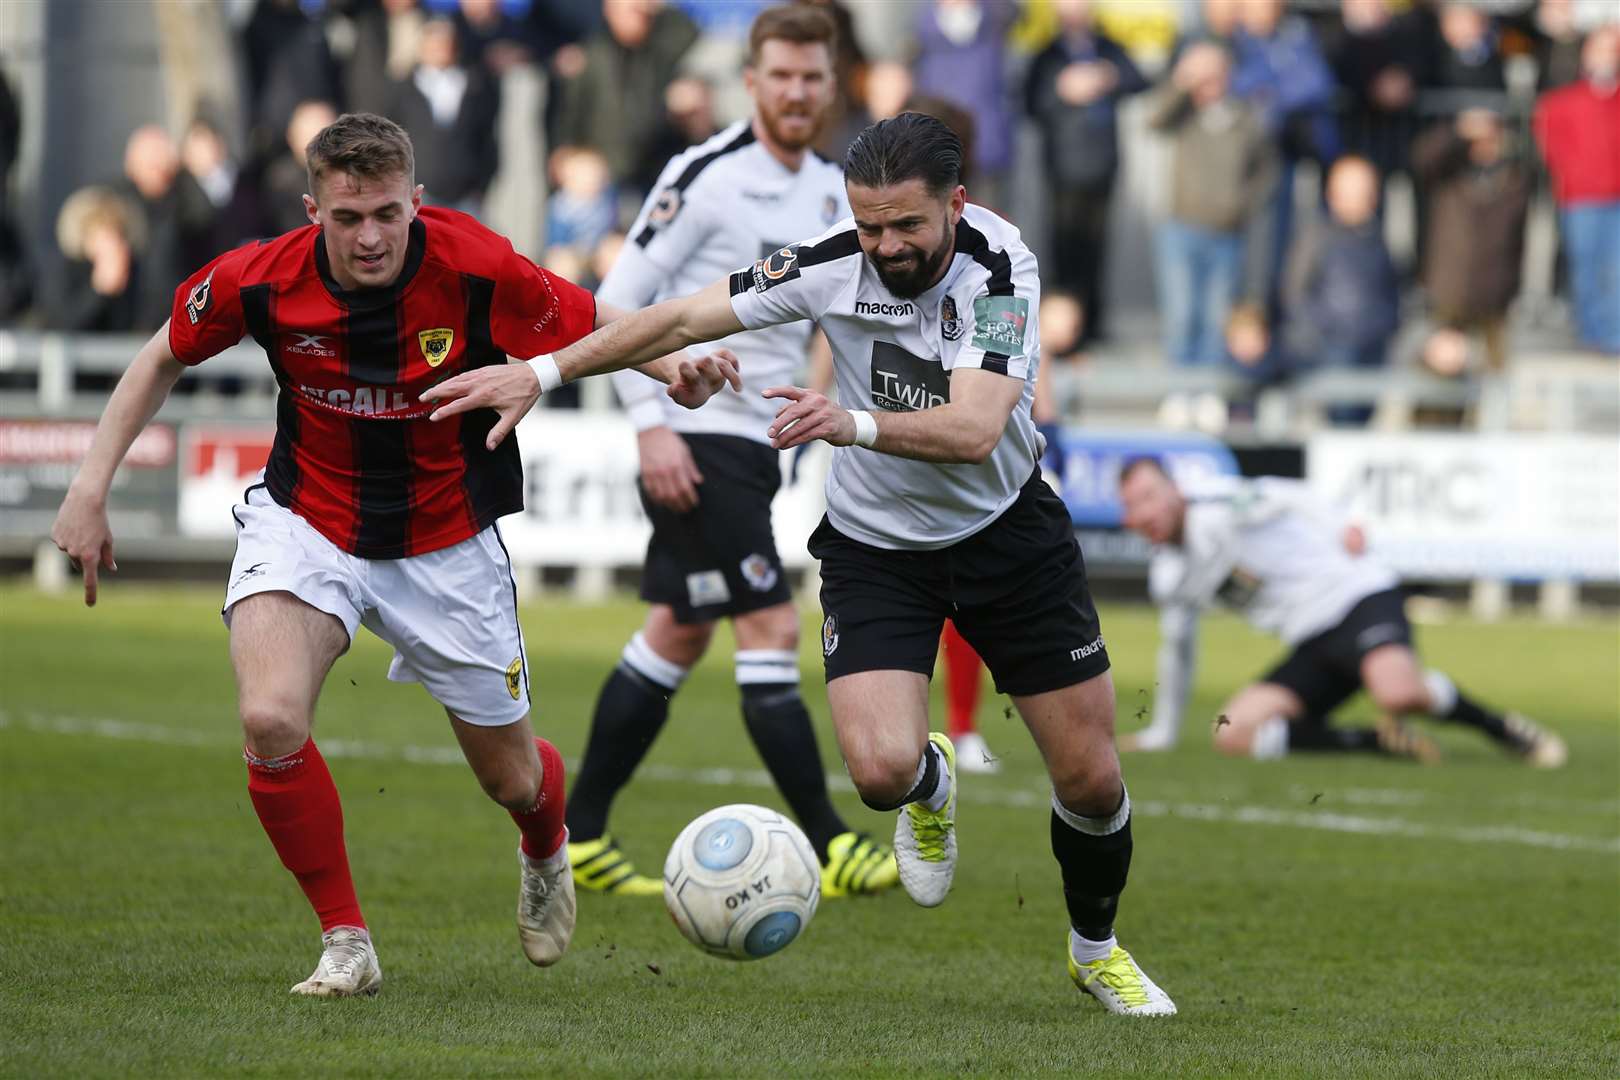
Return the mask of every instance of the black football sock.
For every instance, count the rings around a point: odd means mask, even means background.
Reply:
[[[831,803],[811,718],[799,692],[795,653],[770,650],[739,650],[736,657],[745,726],[763,762],[821,860],[825,863],[829,841],[849,829]],[[745,678],[775,678],[779,681],[740,682]]]
[[[1519,742],[1508,729],[1504,718],[1501,714],[1484,707],[1461,692],[1444,673],[1430,669],[1423,677],[1431,699],[1431,715],[1439,719],[1474,727],[1498,742],[1517,747]]]
[[[1129,796],[1125,791],[1118,809],[1109,817],[1097,818],[1081,816],[1063,807],[1054,796],[1051,820],[1051,847],[1060,866],[1065,902],[1073,929],[1082,938],[1095,942],[1107,942],[1113,935],[1113,926],[1120,896],[1126,884],[1132,853]]]
[[[597,839],[604,834],[613,800],[637,768],[667,720],[669,704],[686,671],[654,654],[639,631],[627,646],[599,694],[584,757],[567,800],[566,822],[571,843]]]

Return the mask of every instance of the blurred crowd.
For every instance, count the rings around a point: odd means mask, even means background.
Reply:
[[[862,125],[912,107],[934,112],[959,128],[971,150],[970,198],[1019,218],[1019,132],[1039,134],[1045,349],[1060,360],[1099,350],[1111,335],[1108,239],[1124,160],[1143,143],[1124,134],[1127,108],[1167,147],[1164,204],[1153,251],[1162,352],[1173,365],[1218,365],[1261,386],[1316,367],[1379,368],[1392,363],[1392,342],[1416,318],[1429,325],[1419,359],[1447,376],[1504,367],[1512,345],[1506,319],[1519,291],[1532,201],[1552,199],[1560,222],[1558,283],[1584,348],[1620,356],[1620,2],[1597,0],[800,0],[823,4],[837,19],[839,98],[818,149],[835,159]],[[736,89],[747,26],[765,0],[259,0],[236,26],[245,115],[228,119],[202,109],[181,132],[148,124],[128,134],[121,175],[94,179],[63,203],[55,226],[59,252],[26,252],[11,213],[0,214],[0,317],[71,331],[146,331],[167,317],[175,284],[223,248],[305,224],[303,146],[342,110],[369,110],[392,116],[412,134],[427,201],[480,215],[503,162],[502,85],[520,67],[544,79],[544,178],[530,184],[545,213],[541,262],[590,288],[607,272],[637,206],[669,157],[744,115]],[[19,140],[15,87],[0,81],[0,182],[13,170]],[[1386,210],[1393,185],[1414,193],[1410,243],[1391,251]],[[1363,423],[1367,410],[1343,407],[1334,420]]]

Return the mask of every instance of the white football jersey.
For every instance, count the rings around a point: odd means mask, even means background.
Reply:
[[[1350,555],[1343,543],[1343,524],[1299,481],[1263,477],[1255,480],[1224,480],[1184,491],[1188,504],[1181,545],[1165,545],[1155,550],[1149,572],[1150,591],[1158,604],[1197,609],[1219,600],[1237,610],[1256,628],[1276,634],[1293,646],[1337,625],[1361,599],[1399,584],[1395,573],[1372,557]]]
[[[952,545],[988,525],[1013,503],[1036,466],[1036,434],[1030,410],[1039,358],[1037,314],[1040,288],[1036,261],[1013,226],[986,209],[969,204],[957,227],[953,258],[942,280],[914,300],[896,297],[886,289],[862,249],[852,220],[845,220],[817,238],[782,250],[731,276],[731,304],[741,323],[751,329],[804,320],[818,322],[834,353],[839,402],[849,409],[912,411],[945,404],[950,398],[950,372],[961,367],[987,369],[1024,382],[1023,393],[990,457],[982,464],[941,464],[910,459],[853,446],[835,448],[826,488],[829,521],[841,532],[861,542],[888,549],[932,550]]]
[[[748,121],[742,121],[669,160],[631,229],[623,250],[596,294],[606,303],[629,310],[696,292],[737,268],[760,259],[802,237],[819,232],[850,213],[840,167],[808,151],[797,171],[789,170],[758,141]],[[714,343],[732,350],[739,357],[743,391],[725,391],[695,411],[671,403],[658,383],[634,371],[615,372],[614,383],[638,430],[664,424],[680,432],[734,435],[768,443],[766,431],[780,404],[760,396],[766,386],[799,384],[812,326],[795,323],[734,335]]]

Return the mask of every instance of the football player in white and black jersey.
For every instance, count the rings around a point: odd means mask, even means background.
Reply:
[[[1150,568],[1150,592],[1161,608],[1161,636],[1154,717],[1147,730],[1121,740],[1124,749],[1159,750],[1176,744],[1195,674],[1199,609],[1220,601],[1242,613],[1257,629],[1280,636],[1292,652],[1258,681],[1239,690],[1214,717],[1214,743],[1221,752],[1270,760],[1296,751],[1363,751],[1434,761],[1439,753],[1432,741],[1401,724],[1402,717],[1420,715],[1473,727],[1532,766],[1557,768],[1568,756],[1563,740],[1518,714],[1496,712],[1462,693],[1444,672],[1424,668],[1417,656],[1397,576],[1365,551],[1366,536],[1315,498],[1304,482],[1274,478],[1213,480],[1183,491],[1156,458],[1144,457],[1125,463],[1120,480],[1125,525],[1156,545]],[[1363,688],[1384,715],[1372,728],[1329,724],[1330,713]]]
[[[652,528],[640,594],[652,607],[599,692],[585,754],[568,802],[569,853],[578,887],[623,895],[663,896],[662,876],[640,874],[608,829],[609,809],[665,724],[673,695],[708,648],[719,618],[731,619],[736,642],[735,669],[746,730],[821,860],[823,896],[876,892],[898,883],[892,851],[848,826],[831,802],[811,720],[799,690],[799,620],[774,540],[770,507],[781,480],[780,456],[765,433],[776,410],[760,391],[795,380],[804,366],[811,326],[798,323],[737,334],[722,342],[740,358],[745,392],[715,397],[696,423],[687,421],[655,382],[638,373],[614,383],[638,434],[641,497]],[[696,291],[717,277],[848,216],[841,169],[810,150],[834,94],[834,24],[815,6],[785,5],[762,11],[751,27],[745,84],[755,103],[754,115],[670,160],[632,227],[622,253],[597,291],[600,301],[630,310]]]
[[[526,412],[542,392],[573,378],[761,327],[815,320],[832,346],[840,404],[802,386],[769,387],[766,397],[786,402],[766,430],[780,450],[821,438],[835,447],[827,484],[828,513],[810,541],[822,574],[823,650],[830,710],[847,768],[862,799],[875,809],[898,809],[895,848],[902,884],[917,903],[934,907],[947,897],[957,860],[955,751],[945,735],[928,731],[928,688],[943,623],[949,617],[985,660],[999,691],[1011,695],[1045,760],[1054,790],[1049,830],[1068,908],[1067,964],[1072,980],[1116,1014],[1170,1015],[1176,1007],[1114,938],[1113,923],[1131,859],[1130,805],[1113,743],[1114,696],[1107,654],[1068,511],[1038,474],[1039,446],[1029,409],[1038,360],[1038,265],[1012,224],[965,200],[961,143],[942,122],[904,112],[861,131],[847,151],[843,170],[852,216],[814,239],[787,246],[693,295],[648,307],[563,350],[504,370],[464,374],[441,385],[456,410],[491,406],[506,416]]]

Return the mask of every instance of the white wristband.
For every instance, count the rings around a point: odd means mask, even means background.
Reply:
[[[878,426],[874,417],[871,412],[862,410],[850,410],[850,414],[854,422],[855,428],[854,444],[868,448],[873,447],[878,437]]]
[[[556,363],[551,354],[541,354],[525,361],[535,374],[539,382],[540,390],[542,394],[556,389],[562,385],[564,380]]]

